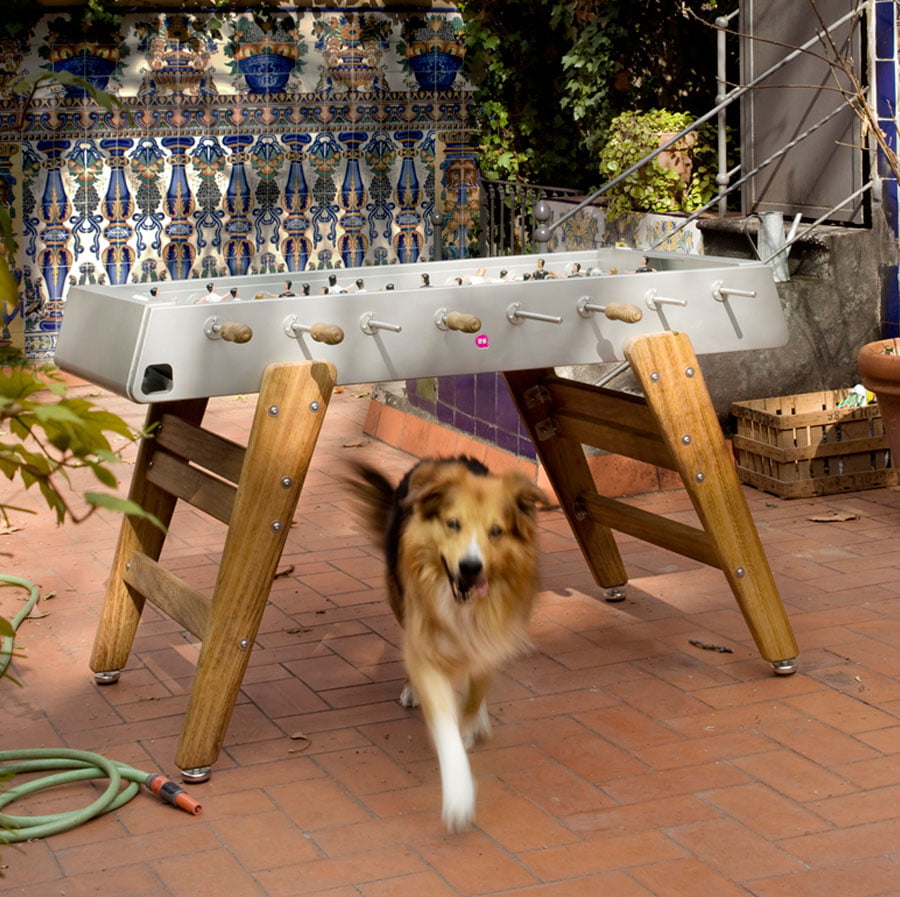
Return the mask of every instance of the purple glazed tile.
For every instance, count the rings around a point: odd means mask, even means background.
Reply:
[[[496,422],[498,375],[494,373],[476,374],[475,389],[475,418],[495,426]]]
[[[895,43],[895,19],[894,0],[878,0],[875,4],[875,38],[876,58],[883,60],[893,60]]]
[[[475,375],[462,375],[455,378],[455,396],[454,407],[459,411],[469,415],[474,416],[475,412]]]
[[[496,416],[496,420],[499,427],[513,433],[517,433],[519,428],[520,421],[520,417],[517,409],[502,380],[498,385]]]
[[[475,435],[475,420],[473,416],[457,411],[454,412],[453,426],[459,430],[470,435]]]
[[[519,440],[516,434],[509,431],[497,428],[496,433],[496,444],[498,447],[514,453],[518,453]]]
[[[480,419],[476,417],[475,422],[475,430],[474,435],[478,438],[491,443],[495,444],[496,440],[497,430],[494,425]]]
[[[442,423],[450,425],[454,425],[455,412],[453,408],[441,401],[438,401],[436,408],[436,418]]]
[[[896,64],[892,61],[876,61],[875,66],[877,97],[876,107],[879,117],[890,120],[896,108]]]
[[[456,407],[456,377],[447,376],[437,378],[437,392],[439,402],[447,405],[451,407]]]

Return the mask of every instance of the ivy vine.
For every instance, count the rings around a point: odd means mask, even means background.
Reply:
[[[663,109],[700,115],[713,105],[715,96],[715,30],[707,23],[737,8],[738,0],[579,0],[570,3],[547,0],[459,0],[458,4],[466,25],[468,73],[476,86],[477,118],[482,172],[488,177],[590,189],[603,183],[598,160],[614,117],[623,112]]]

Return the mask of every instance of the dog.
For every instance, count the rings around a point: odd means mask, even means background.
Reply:
[[[348,478],[356,493],[363,520],[379,538],[385,557],[388,600],[404,634],[403,654],[408,680],[399,700],[407,708],[420,705],[438,757],[442,787],[442,820],[451,833],[469,828],[475,817],[475,787],[466,750],[490,737],[491,725],[485,699],[495,670],[528,645],[527,628],[536,591],[536,505],[549,505],[548,497],[521,472],[511,471],[495,476],[482,464],[466,455],[452,458],[424,459],[409,470],[396,488],[377,470],[365,464],[354,464],[354,478]]]

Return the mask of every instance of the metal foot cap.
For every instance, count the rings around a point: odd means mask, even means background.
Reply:
[[[783,676],[792,675],[797,671],[798,667],[797,658],[791,658],[784,660],[776,661],[772,663],[773,670],[776,675]]]
[[[109,685],[118,682],[120,675],[120,670],[113,670],[111,671],[102,671],[94,673],[95,682],[99,685]]]
[[[605,589],[604,593],[604,597],[607,602],[613,603],[625,600],[626,596],[626,587],[623,585]]]
[[[181,771],[182,778],[185,783],[192,784],[198,784],[208,781],[211,775],[211,767],[207,766],[185,769]]]

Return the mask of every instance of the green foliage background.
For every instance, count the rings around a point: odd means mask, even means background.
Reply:
[[[467,72],[477,87],[482,172],[488,177],[586,189],[602,184],[598,159],[614,116],[623,111],[660,109],[701,115],[715,103],[716,33],[707,23],[737,8],[738,0],[577,0],[568,3],[548,0],[460,0],[459,6],[467,26]]]

